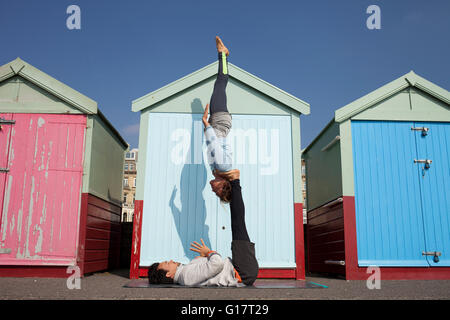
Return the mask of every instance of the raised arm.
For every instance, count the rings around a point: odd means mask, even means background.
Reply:
[[[205,108],[204,115],[203,113],[202,121],[204,125],[205,129],[208,125],[209,127],[208,116],[209,108],[209,104],[207,104]]]

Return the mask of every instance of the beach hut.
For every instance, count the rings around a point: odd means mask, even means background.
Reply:
[[[450,95],[448,91],[411,72],[335,111],[334,117],[322,131],[304,151],[302,156],[306,163],[307,201],[307,264],[310,272],[323,272],[343,275],[348,279],[367,279],[376,269],[382,279],[450,279]]]
[[[155,262],[172,259],[185,264],[196,256],[189,248],[192,241],[202,238],[209,247],[221,253],[223,257],[231,256],[231,233],[229,205],[221,203],[209,186],[209,182],[213,177],[205,156],[206,147],[201,119],[205,105],[209,102],[217,72],[217,61],[199,70],[142,97],[132,101],[132,111],[140,113],[139,155],[130,277],[147,276],[146,268]],[[227,89],[228,108],[233,118],[233,127],[228,138],[232,144],[235,167],[241,170],[241,184],[246,210],[246,222],[251,240],[256,243],[256,253],[260,268],[259,277],[304,278],[304,258],[301,177],[300,114],[309,114],[309,104],[281,90],[230,63],[228,67],[230,77]]]
[[[0,67],[0,272],[0,276],[25,276],[67,277],[73,274],[80,275],[116,266],[119,258],[120,238],[120,222],[124,153],[128,145],[100,111],[96,102],[69,87],[18,58]]]

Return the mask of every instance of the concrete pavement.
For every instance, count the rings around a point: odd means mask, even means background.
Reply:
[[[195,288],[124,288],[123,286],[130,281],[128,277],[128,270],[117,270],[115,271],[96,273],[80,279],[80,289],[69,289],[67,285],[67,279],[33,278],[0,278],[0,299],[4,300],[17,299],[33,300],[38,299],[60,299],[64,300],[81,299],[150,299],[203,300],[211,299],[218,300],[226,299],[231,300],[237,299],[254,300],[264,299],[313,300],[334,300],[339,299],[352,300],[356,299],[373,300],[381,299],[386,300],[396,300],[413,299],[426,300],[431,299],[450,300],[450,280],[382,280],[380,289],[368,289],[365,281],[348,281],[341,279],[313,276],[307,276],[306,280],[324,285],[329,288],[289,289],[258,289],[242,288],[238,289],[232,288],[205,289]]]

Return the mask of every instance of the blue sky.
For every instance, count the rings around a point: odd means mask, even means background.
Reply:
[[[133,148],[138,146],[139,114],[131,112],[131,101],[199,69],[215,60],[214,35],[219,34],[232,51],[230,62],[311,104],[311,114],[301,118],[302,148],[306,147],[332,118],[336,109],[412,70],[445,89],[450,90],[450,0],[372,0],[258,1],[172,0],[162,1],[50,0],[32,1],[16,0],[12,1],[0,0],[0,66],[19,57],[78,91],[97,101],[101,110]],[[67,6],[77,4],[81,10],[81,30],[69,30],[66,26]],[[381,8],[381,30],[370,30],[366,27],[367,7],[374,4]]]

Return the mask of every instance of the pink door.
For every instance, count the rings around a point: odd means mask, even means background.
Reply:
[[[0,202],[1,206],[0,225],[0,265],[63,265],[74,264],[76,259],[79,225],[79,214],[84,152],[84,136],[86,125],[86,117],[82,115],[38,114],[15,114],[11,117],[16,121],[8,127],[5,124],[0,132],[0,167],[5,166],[7,172],[0,172]],[[6,113],[0,116],[6,118]]]

